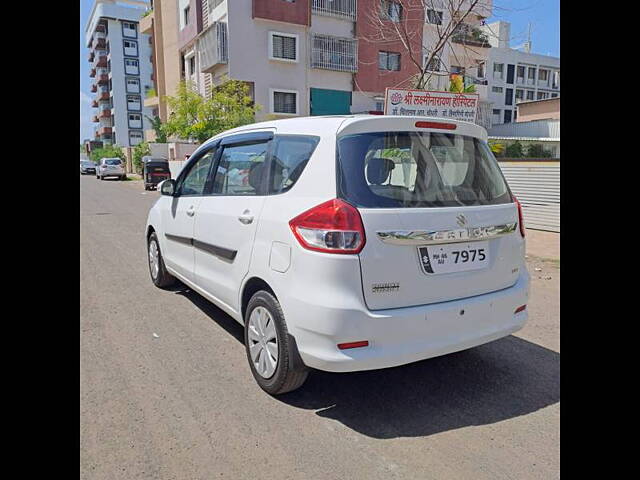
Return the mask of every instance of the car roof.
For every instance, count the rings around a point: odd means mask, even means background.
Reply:
[[[426,121],[456,124],[455,132],[447,129],[446,133],[454,133],[473,136],[487,140],[487,133],[484,128],[476,124],[464,121],[423,116],[403,116],[355,114],[353,115],[337,115],[298,117],[254,123],[229,130],[221,133],[211,138],[206,143],[234,134],[247,133],[254,131],[273,130],[280,134],[301,134],[314,135],[322,137],[356,133],[382,131],[443,131],[439,129],[417,128],[414,124],[419,121]]]

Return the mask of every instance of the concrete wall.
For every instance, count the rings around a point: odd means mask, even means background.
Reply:
[[[528,102],[518,103],[518,112],[517,123],[521,122],[546,119],[560,119],[560,97],[552,99],[541,101]]]

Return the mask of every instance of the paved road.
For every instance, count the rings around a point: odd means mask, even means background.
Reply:
[[[262,392],[252,379],[241,342],[242,329],[236,322],[198,295],[185,290],[163,291],[152,286],[147,270],[143,232],[146,213],[159,194],[144,191],[140,182],[100,181],[89,175],[80,179],[81,211],[81,302],[80,309],[81,479],[212,479],[217,478],[286,479],[550,479],[559,478],[559,265],[531,258],[534,280],[529,325],[514,335],[474,349],[382,371],[341,374],[313,372],[303,389],[275,399]]]

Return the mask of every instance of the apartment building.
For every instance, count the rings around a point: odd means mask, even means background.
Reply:
[[[90,91],[95,95],[92,105],[97,110],[92,122],[96,123],[95,140],[99,140],[106,144],[116,144],[127,147],[134,146],[143,141],[143,131],[150,126],[146,117],[152,114],[151,110],[143,106],[142,92],[152,84],[152,68],[150,59],[151,51],[148,36],[139,32],[139,21],[141,16],[149,6],[148,2],[133,0],[95,0],[85,31],[86,44],[89,49],[90,76],[93,80]]]
[[[144,104],[159,105],[160,116],[164,121],[162,95],[170,93],[169,84],[175,89],[180,78],[188,80],[205,96],[226,77],[246,82],[254,99],[261,107],[257,120],[295,116],[382,112],[385,87],[409,86],[418,69],[408,56],[400,40],[389,42],[376,41],[377,31],[370,20],[372,14],[381,15],[387,25],[402,21],[411,31],[412,50],[424,61],[436,39],[437,24],[448,21],[446,7],[426,11],[419,0],[229,0],[154,0],[152,12],[142,20],[142,32],[153,34],[155,76],[159,98],[149,98]],[[486,39],[478,41],[478,25],[491,14],[492,0],[484,0],[465,21],[434,66],[435,73],[429,88],[436,89],[448,88],[450,71],[460,73],[477,84],[481,100],[486,100],[487,95],[484,65],[491,46]],[[167,32],[175,26],[177,31],[170,43]],[[165,80],[171,75],[180,75],[173,83]],[[171,50],[165,47],[172,42]]]
[[[510,26],[508,22],[498,21],[482,27],[492,44],[489,54],[488,63],[489,72],[487,76],[489,91],[488,99],[492,102],[492,124],[510,123],[517,120],[517,112],[516,105],[520,102],[556,98],[560,96],[560,59],[556,57],[531,53],[531,41],[526,42],[521,49],[510,48]]]

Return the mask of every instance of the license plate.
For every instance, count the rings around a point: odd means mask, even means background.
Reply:
[[[489,265],[489,241],[480,241],[478,242],[446,244],[427,247],[418,247],[421,265],[424,273],[429,274],[435,274],[450,273],[481,269]]]

